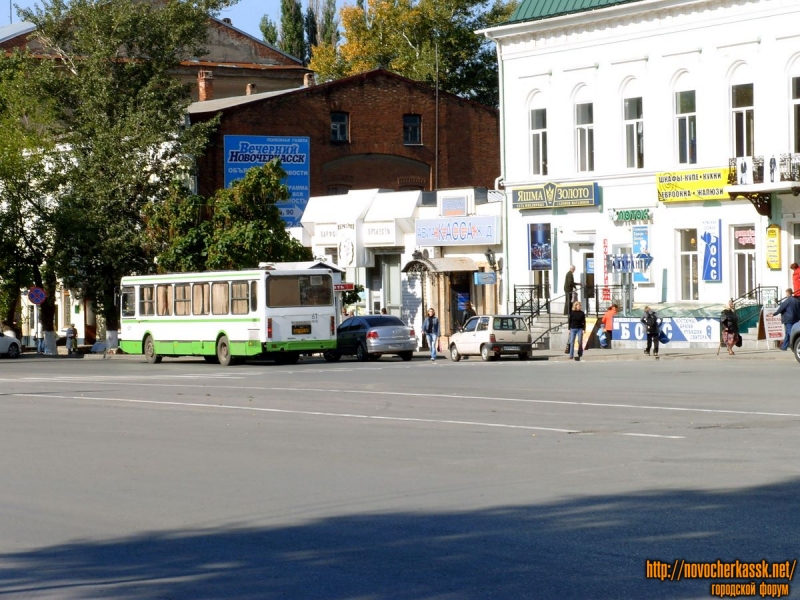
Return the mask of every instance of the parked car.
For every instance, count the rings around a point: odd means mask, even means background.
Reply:
[[[794,355],[797,361],[800,362],[800,322],[793,325],[790,331],[790,347],[794,353]]]
[[[493,360],[504,354],[515,354],[522,360],[528,360],[532,347],[532,341],[531,334],[523,318],[515,315],[483,315],[470,318],[460,331],[451,336],[448,348],[451,360],[459,361],[462,356],[479,355],[485,361]]]
[[[343,355],[355,355],[359,361],[375,360],[384,354],[396,354],[406,361],[410,361],[417,346],[417,342],[414,329],[405,325],[398,317],[387,315],[353,316],[341,323],[337,330],[337,350],[326,351],[324,355],[327,361],[337,361]]]
[[[22,351],[22,343],[9,331],[4,332],[0,332],[0,354],[12,358],[18,358]]]

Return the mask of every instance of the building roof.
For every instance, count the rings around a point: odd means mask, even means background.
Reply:
[[[546,19],[554,17],[606,8],[623,4],[642,1],[643,0],[523,0],[511,16],[507,23]]]
[[[35,31],[35,27],[32,23],[26,22],[20,22],[0,27],[0,44],[4,43],[19,36],[29,34]]]
[[[248,95],[223,98],[191,103],[186,111],[190,114],[195,114],[214,113],[225,109],[247,104],[268,98],[282,95],[303,89],[303,87],[283,90],[279,90],[259,93]]]

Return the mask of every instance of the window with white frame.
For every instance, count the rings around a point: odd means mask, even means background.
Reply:
[[[576,132],[576,167],[579,172],[594,171],[594,139],[593,116],[593,103],[589,102],[587,103],[580,103],[575,105]]]
[[[756,250],[755,229],[754,225],[746,225],[742,226],[734,226],[733,231],[734,242],[733,246],[735,277],[735,289],[736,297],[740,297],[755,289],[755,271],[756,259],[755,254]]]
[[[644,165],[643,132],[643,105],[641,96],[636,98],[627,98],[623,100],[623,111],[626,158],[626,167],[634,169],[641,169]]]
[[[754,156],[754,91],[752,83],[732,85],[731,90],[732,114],[732,126],[735,157]]]
[[[793,153],[800,153],[800,76],[792,77],[791,86],[792,110]]]
[[[697,126],[696,103],[696,90],[676,91],[675,97],[677,156],[678,164],[697,164]]]
[[[698,287],[699,278],[698,273],[698,262],[697,229],[683,229],[678,231],[679,242],[680,278],[681,300],[699,300]]]
[[[403,116],[403,141],[404,145],[421,145],[421,115],[411,114],[407,114]]]
[[[547,136],[547,124],[546,109],[542,108],[538,108],[530,111],[531,137],[532,143],[531,150],[532,164],[532,175],[548,175]]]

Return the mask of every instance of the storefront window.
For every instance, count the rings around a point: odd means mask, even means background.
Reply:
[[[684,229],[679,231],[680,243],[680,262],[681,300],[698,300],[698,264],[697,233],[697,229]]]
[[[753,225],[747,225],[743,226],[738,226],[733,228],[734,243],[733,247],[734,253],[734,261],[736,281],[735,293],[736,297],[740,297],[755,289],[755,230]]]

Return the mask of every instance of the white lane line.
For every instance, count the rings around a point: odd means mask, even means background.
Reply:
[[[584,406],[604,408],[611,408],[705,413],[710,414],[728,414],[750,416],[789,417],[800,418],[800,413],[784,413],[760,411],[750,411],[726,409],[711,409],[691,407],[658,406],[584,402],[518,398],[464,395],[365,390],[283,387],[242,386],[234,388],[217,388],[204,384],[184,384],[180,385],[148,383],[128,383],[124,385],[144,387],[172,387],[214,389],[252,391],[275,391],[310,392],[330,394],[375,395],[449,399],[460,400],[472,400],[576,406]],[[115,385],[111,382],[81,379],[80,381],[88,384],[107,385]],[[44,381],[55,382],[59,381],[54,379],[47,379]]]
[[[555,432],[560,433],[580,433],[575,430],[496,423],[475,422],[467,421],[393,417],[359,414],[306,411],[253,407],[170,401],[161,401],[104,397],[75,396],[17,393],[9,396],[75,400],[84,400],[110,402],[140,404],[205,408],[219,409],[302,415],[390,421],[426,423],[435,424],[460,425]]]
[[[656,434],[634,433],[618,433],[618,435],[637,437],[657,438],[674,439],[685,439],[685,436],[660,435]]]

